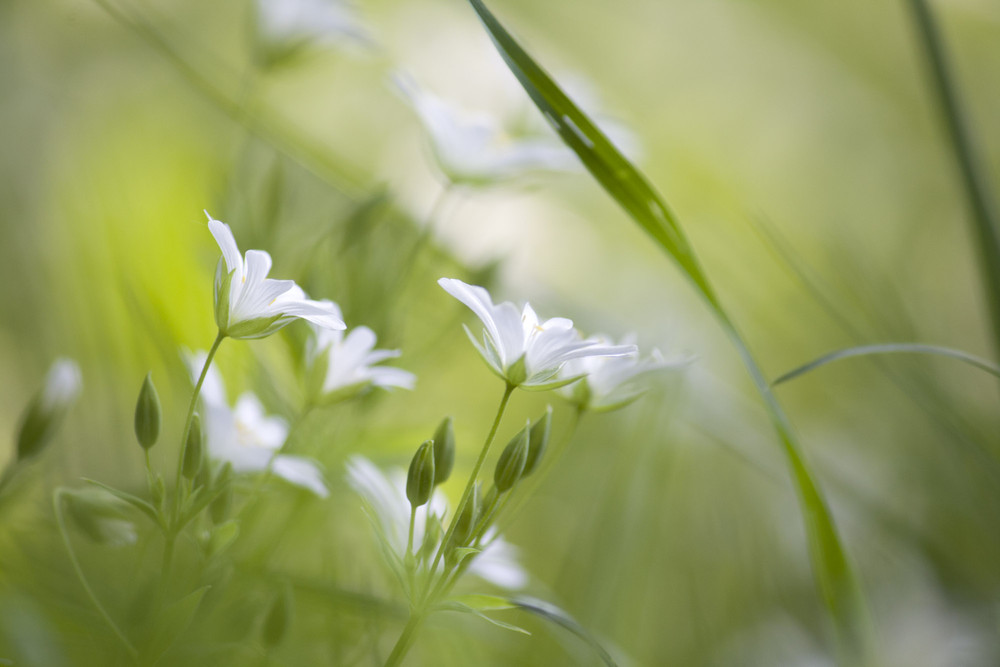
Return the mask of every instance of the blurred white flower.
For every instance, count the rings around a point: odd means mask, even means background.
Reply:
[[[228,225],[212,218],[206,211],[209,221],[208,225],[223,254],[217,269],[215,281],[215,314],[220,333],[233,338],[248,339],[268,336],[299,317],[321,327],[342,330],[346,326],[328,304],[308,299],[302,289],[291,280],[275,280],[266,278],[273,262],[266,251],[248,249],[244,260]]]
[[[317,43],[325,45],[336,45],[346,42],[368,43],[370,39],[355,3],[348,0],[256,0],[259,31],[266,40],[284,47],[293,47],[309,43]]]
[[[484,185],[536,171],[574,171],[579,169],[579,161],[555,136],[517,139],[507,136],[499,122],[487,114],[465,112],[419,87],[411,77],[397,71],[392,78],[395,85],[418,116],[428,135],[433,154],[444,175],[453,183]]]
[[[438,282],[441,287],[472,310],[485,326],[482,345],[466,326],[466,331],[470,339],[492,370],[511,385],[538,390],[550,389],[572,383],[577,377],[557,377],[561,368],[568,360],[597,356],[622,356],[636,353],[635,345],[610,345],[594,340],[583,340],[576,331],[571,320],[563,318],[552,318],[542,322],[527,302],[521,311],[510,301],[494,305],[486,288],[467,284],[457,279],[441,278]]]
[[[22,461],[32,458],[40,453],[55,433],[69,409],[76,399],[82,386],[82,378],[79,366],[74,360],[66,358],[58,358],[53,363],[46,375],[43,385],[26,410],[19,431],[17,443],[17,460]]]
[[[317,463],[307,458],[278,453],[288,435],[288,425],[281,418],[267,415],[258,398],[251,392],[242,393],[233,409],[229,405],[220,375],[213,365],[207,372],[200,395],[203,405],[202,421],[204,426],[208,457],[221,463],[230,463],[235,473],[263,472],[269,469],[276,475],[295,485],[308,489],[320,497],[326,497],[329,493]],[[207,356],[203,351],[187,355],[187,359],[192,378],[197,380]]]
[[[416,378],[412,373],[398,368],[376,365],[386,360],[400,356],[400,350],[374,350],[377,339],[375,333],[367,327],[361,326],[355,328],[345,335],[343,331],[326,329],[313,326],[314,336],[310,344],[309,358],[312,371],[319,374],[319,390],[323,403],[346,399],[371,387],[414,389]],[[329,300],[320,303],[328,304],[338,319],[342,319],[340,308]]]
[[[635,400],[649,388],[642,383],[650,373],[682,365],[684,361],[666,361],[658,349],[653,349],[648,357],[642,359],[637,352],[620,357],[588,357],[573,359],[567,362],[560,372],[560,376],[567,378],[581,377],[579,381],[558,389],[570,402],[585,410],[596,411],[608,411],[622,407]],[[612,345],[613,341],[606,336],[598,335],[589,339],[600,345]],[[633,344],[633,337],[629,336],[622,340],[622,344]]]
[[[406,551],[411,507],[406,495],[406,472],[400,468],[385,473],[364,456],[354,455],[347,462],[347,482],[364,500],[390,546],[402,560]],[[485,549],[473,559],[468,571],[473,574],[502,588],[515,589],[523,587],[528,582],[528,575],[517,561],[517,549],[489,531],[484,538]],[[424,545],[424,549],[435,548],[439,545],[440,535],[433,545],[425,545],[426,527],[426,512],[422,509],[416,513],[414,528],[414,545]],[[429,512],[440,519],[446,516],[449,507],[441,490],[435,490],[429,502]]]
[[[59,358],[54,361],[47,374],[41,394],[41,403],[43,408],[50,411],[66,408],[74,402],[79,393],[82,386],[82,376],[79,366],[74,360],[67,358]]]

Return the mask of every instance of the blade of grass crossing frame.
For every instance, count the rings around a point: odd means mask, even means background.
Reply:
[[[940,356],[957,360],[996,376],[1000,378],[1000,366],[980,357],[955,349],[932,345],[908,343],[888,343],[853,347],[834,351],[796,368],[784,374],[773,381],[773,386],[786,382],[827,364],[843,359],[862,356],[907,353]]]
[[[803,456],[784,413],[742,337],[717,298],[675,216],[642,173],[623,156],[608,139],[516,41],[480,0],[469,0],[505,62],[539,109],[600,184],[618,203],[678,264],[709,304],[733,342],[764,401],[779,436],[801,504],[815,580],[834,627],[837,649],[841,664],[868,664],[870,655],[867,607],[822,494]]]

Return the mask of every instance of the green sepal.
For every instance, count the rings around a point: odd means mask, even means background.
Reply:
[[[529,443],[530,421],[508,444],[499,457],[494,474],[494,482],[499,492],[504,492],[510,489],[521,477],[527,460]]]
[[[182,476],[189,480],[194,480],[198,474],[203,462],[203,433],[199,414],[195,413],[192,418],[186,441],[182,469]]]
[[[445,482],[450,476],[454,466],[456,446],[452,417],[448,416],[440,424],[433,435],[435,468],[434,481],[435,485],[439,485]]]
[[[217,278],[215,282],[214,306],[216,323],[221,333],[228,335],[229,314],[230,310],[230,295],[231,285],[235,270],[227,272],[223,270],[224,261],[221,257],[217,269]]]
[[[552,409],[551,405],[547,406],[545,414],[532,425],[530,430],[528,452],[523,471],[522,472],[522,477],[526,477],[532,473],[536,468],[547,446],[551,430]]]

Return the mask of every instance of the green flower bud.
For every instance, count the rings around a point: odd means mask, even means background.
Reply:
[[[533,424],[530,430],[528,453],[523,472],[521,477],[526,477],[532,473],[536,469],[547,446],[550,434],[551,427],[552,407],[548,405],[545,414]]]
[[[504,492],[512,488],[522,475],[528,457],[530,421],[508,444],[500,456],[495,470],[494,481],[497,488],[500,492]]]
[[[182,473],[185,478],[192,480],[197,476],[202,465],[203,453],[203,437],[200,416],[195,412],[192,420],[185,447],[182,469]]]
[[[480,514],[481,503],[480,496],[480,484],[477,483],[474,487],[472,493],[457,520],[456,527],[452,539],[455,546],[463,546],[468,543]]]
[[[134,427],[136,436],[139,443],[144,449],[149,450],[156,442],[160,433],[161,407],[157,392],[151,378],[151,373],[147,373],[141,388],[135,408]]]
[[[135,543],[137,539],[136,529],[132,522],[125,518],[127,506],[108,492],[98,489],[82,489],[70,491],[64,491],[63,496],[68,515],[74,526],[95,543],[113,546],[122,546]]]
[[[280,643],[286,634],[291,621],[293,606],[292,590],[287,586],[276,595],[265,618],[261,631],[261,639],[265,646],[273,647]]]
[[[228,516],[233,500],[233,493],[230,481],[232,467],[230,463],[226,463],[217,476],[213,485],[217,489],[221,489],[220,493],[212,502],[209,507],[209,513],[212,520],[217,525],[223,523]]]
[[[406,489],[407,497],[413,507],[420,507],[428,502],[434,487],[435,462],[434,455],[434,441],[428,440],[419,447],[411,462],[408,473]]]
[[[35,457],[42,451],[56,431],[79,392],[81,383],[79,366],[73,361],[68,359],[58,359],[50,368],[42,388],[32,400],[23,416],[17,442],[17,461],[22,462]]]
[[[157,474],[151,488],[151,493],[153,504],[157,507],[162,509],[166,494],[165,483],[161,474]]]
[[[435,462],[434,481],[435,485],[440,485],[450,477],[454,464],[456,447],[453,426],[453,419],[449,416],[442,421],[435,432],[433,438],[434,458]]]

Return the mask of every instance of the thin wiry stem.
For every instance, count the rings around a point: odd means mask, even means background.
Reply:
[[[910,0],[909,5],[913,18],[920,46],[926,61],[931,84],[945,124],[951,147],[971,216],[971,223],[978,242],[987,308],[992,321],[995,349],[1000,360],[1000,216],[991,195],[987,175],[976,149],[977,142],[952,72],[943,40],[933,15],[925,0]]]
[[[97,610],[105,622],[124,646],[132,658],[138,658],[138,652],[101,603],[89,584],[75,553],[68,535],[62,506],[64,497],[67,490],[59,487],[53,494],[53,504],[58,528],[76,575],[91,602]]]

